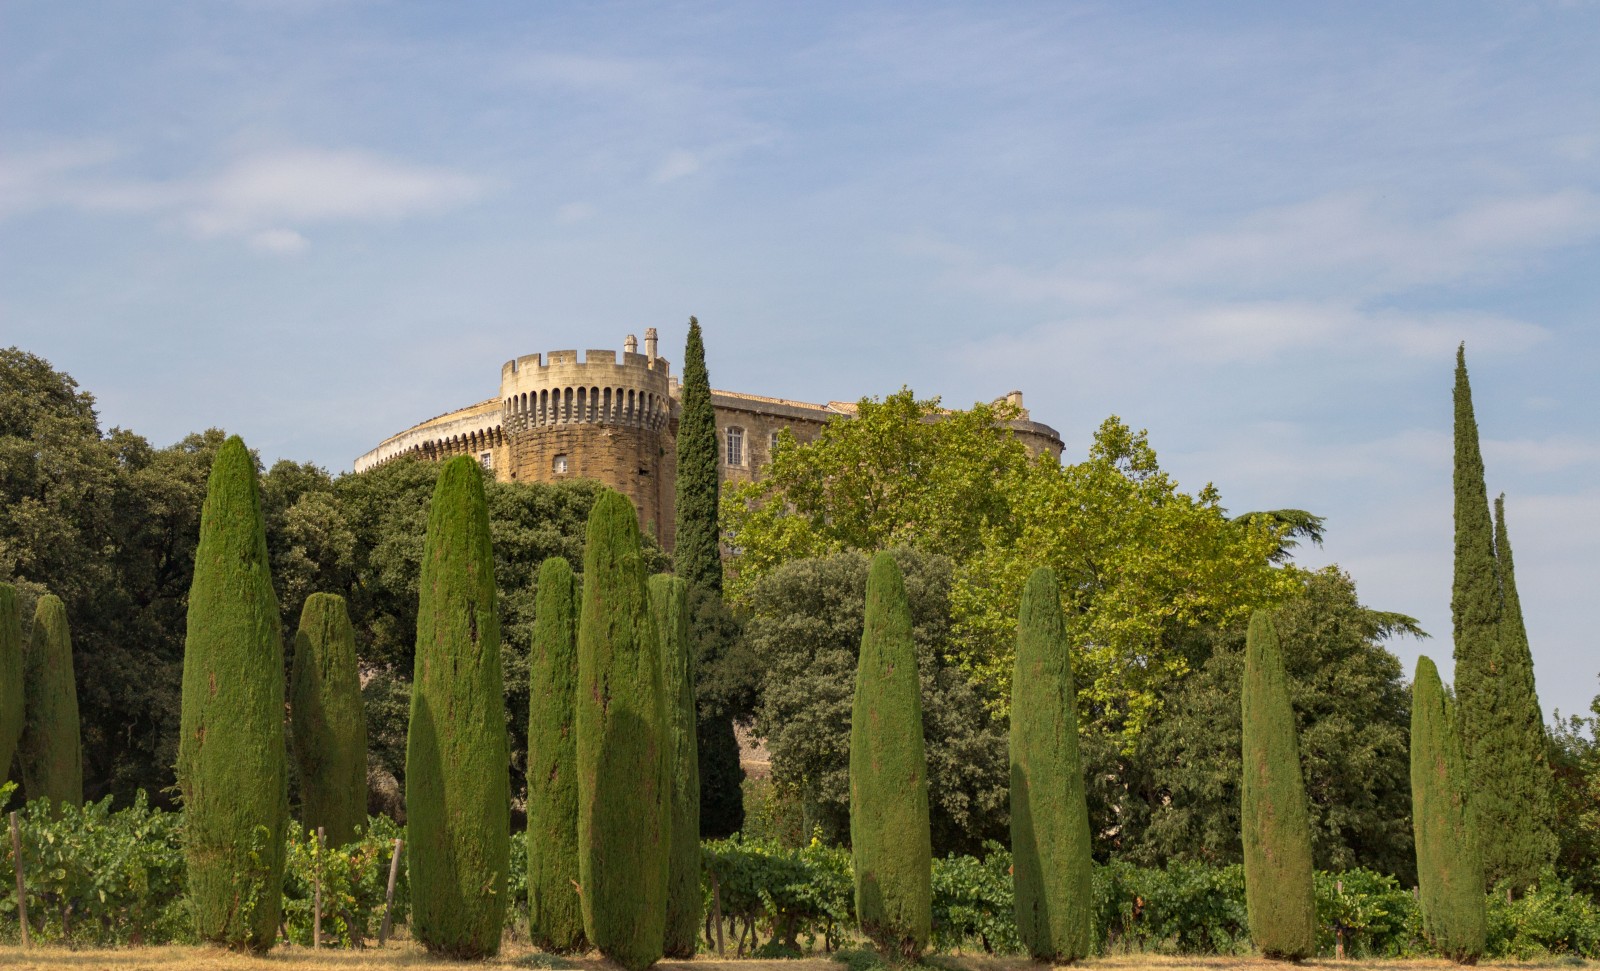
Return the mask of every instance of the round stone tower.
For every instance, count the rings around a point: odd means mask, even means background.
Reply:
[[[671,549],[675,452],[672,437],[673,406],[669,361],[654,355],[656,336],[653,328],[646,332],[646,354],[636,353],[637,342],[630,334],[620,361],[615,350],[587,350],[581,362],[576,351],[566,350],[524,356],[503,364],[501,380],[502,420],[509,458],[511,480],[553,482],[576,478],[593,479],[628,496],[638,511],[641,528]]]

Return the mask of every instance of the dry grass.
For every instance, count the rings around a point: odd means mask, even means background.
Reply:
[[[251,956],[198,947],[171,947],[94,950],[0,947],[0,969],[7,971],[227,971],[357,971],[392,968],[407,971],[461,971],[466,968],[516,968],[546,971],[618,971],[617,966],[594,955],[574,958],[548,956],[523,946],[510,946],[498,958],[473,964],[431,959],[422,948],[411,942],[396,942],[381,950],[347,951],[280,947],[264,956]],[[1284,971],[1286,964],[1248,957],[1189,957],[1146,955],[1117,955],[1084,962],[1085,971]],[[720,960],[708,955],[692,961],[663,961],[656,967],[665,971],[843,971],[844,966],[822,957],[793,960]],[[1452,971],[1457,967],[1447,961],[1419,959],[1404,961],[1308,961],[1297,966],[1308,971]],[[1038,966],[1022,958],[939,955],[926,961],[929,971],[1027,971]],[[1502,968],[1524,971],[1541,968],[1594,967],[1590,962],[1560,961],[1480,965],[1484,969]]]

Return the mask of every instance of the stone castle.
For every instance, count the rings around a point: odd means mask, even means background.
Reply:
[[[355,461],[355,471],[364,471],[407,455],[436,461],[459,454],[473,455],[497,480],[550,483],[577,478],[593,479],[628,496],[638,511],[642,527],[670,550],[673,546],[676,442],[680,388],[667,360],[658,355],[656,329],[645,331],[644,352],[639,354],[636,337],[628,335],[620,361],[614,349],[587,350],[581,360],[573,349],[528,355],[507,362],[501,367],[499,395],[428,420],[391,436]],[[757,480],[783,429],[800,442],[813,441],[829,421],[854,417],[855,402],[810,403],[713,389],[712,396],[720,450],[719,475],[724,484]],[[1006,423],[1029,450],[1059,458],[1063,445],[1057,430],[1030,419],[1018,391],[1002,398],[1018,409],[1018,417]]]

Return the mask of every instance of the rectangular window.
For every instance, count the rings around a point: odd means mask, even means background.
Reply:
[[[479,458],[480,464],[485,470],[493,470],[493,453],[488,451],[480,453]]]
[[[726,429],[726,465],[738,467],[744,465],[744,429],[734,426]]]

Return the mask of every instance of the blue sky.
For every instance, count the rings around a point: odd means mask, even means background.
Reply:
[[[1589,2],[1289,4],[1022,3],[456,4],[307,0],[69,3],[0,3],[0,341],[42,354],[98,396],[103,424],[132,427],[162,445],[209,425],[238,432],[263,453],[342,469],[385,436],[423,418],[495,395],[500,362],[531,351],[617,345],[652,325],[675,362],[691,312],[706,326],[714,385],[814,401],[890,393],[904,384],[957,405],[1021,388],[1035,417],[1061,429],[1073,458],[1108,413],[1147,429],[1165,465],[1191,490],[1214,480],[1232,510],[1300,506],[1328,516],[1328,543],[1301,561],[1342,563],[1372,606],[1416,614],[1435,639],[1392,644],[1409,668],[1420,648],[1449,668],[1451,370],[1455,345],[1466,339],[1492,492],[1504,492],[1545,707],[1583,712],[1600,686],[1592,636],[1600,530],[1600,56],[1600,4]]]

